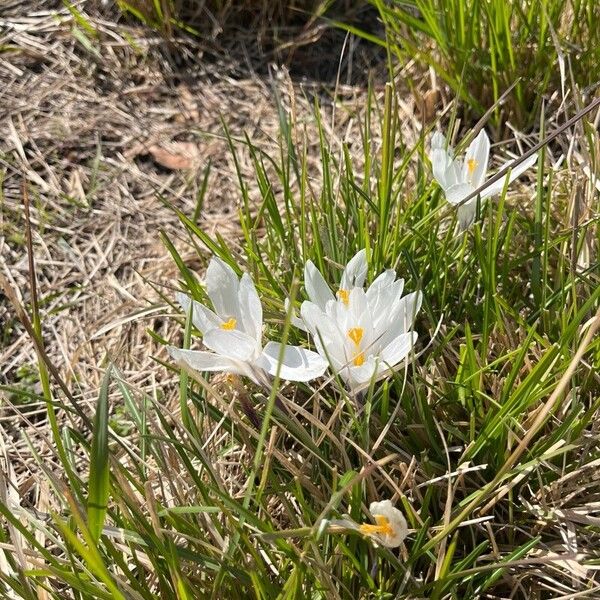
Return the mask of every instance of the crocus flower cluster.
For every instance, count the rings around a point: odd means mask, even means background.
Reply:
[[[443,190],[447,201],[452,204],[458,205],[458,219],[460,228],[464,229],[472,223],[475,216],[477,201],[477,196],[463,203],[464,200],[484,184],[488,169],[490,142],[486,133],[483,129],[470,144],[466,151],[464,159],[456,158],[450,146],[449,148],[443,134],[437,132],[432,136],[430,157],[434,177]],[[512,182],[533,165],[537,159],[536,153],[510,170],[507,174],[508,183]],[[483,189],[479,195],[480,201],[501,193],[506,183],[506,178],[502,178]],[[518,161],[514,161],[503,165],[502,169],[506,168]]]
[[[219,371],[247,377],[256,383],[268,386],[272,377],[277,375],[289,381],[306,382],[324,375],[328,367],[354,394],[387,375],[411,355],[418,337],[412,326],[423,301],[420,291],[403,295],[404,281],[391,269],[384,271],[365,289],[368,269],[366,251],[362,249],[348,262],[338,285],[330,285],[310,259],[304,266],[304,286],[308,299],[301,303],[299,317],[287,301],[286,307],[291,316],[291,323],[309,335],[316,351],[272,341],[263,342],[263,315],[261,302],[251,277],[245,273],[239,278],[231,267],[217,257],[211,259],[206,275],[206,290],[212,309],[182,294],[177,295],[178,302],[200,332],[206,350],[192,350],[169,347],[169,353],[178,364],[199,371]],[[482,130],[467,148],[464,158],[456,158],[443,135],[437,132],[432,138],[430,156],[434,177],[442,188],[448,202],[458,206],[459,228],[464,229],[473,222],[477,203],[501,192],[504,187],[533,165],[538,156],[534,155],[519,164],[515,161],[504,166],[509,168],[508,176],[483,188],[476,197],[470,198],[486,182],[490,145],[488,135]],[[409,532],[404,515],[387,500],[371,503],[369,509],[375,523],[357,523],[349,518],[324,522],[331,532],[353,530],[381,546],[392,548],[399,547]]]
[[[199,371],[219,371],[246,376],[256,383],[268,384],[269,378],[278,374],[285,380],[305,382],[321,376],[329,366],[345,383],[352,392],[381,378],[410,354],[418,336],[411,328],[421,304],[420,291],[402,297],[404,283],[391,268],[383,273],[365,290],[364,285],[367,272],[366,251],[362,250],[354,256],[345,269],[339,286],[334,292],[311,261],[305,265],[305,287],[309,299],[301,304],[301,320],[294,315],[292,322],[311,335],[317,352],[269,340],[263,348],[263,325],[262,306],[252,279],[246,273],[239,279],[231,267],[216,257],[211,259],[206,276],[207,294],[213,305],[214,311],[182,294],[178,294],[178,302],[187,313],[191,309],[193,323],[203,336],[203,343],[209,351],[168,348],[173,360]]]

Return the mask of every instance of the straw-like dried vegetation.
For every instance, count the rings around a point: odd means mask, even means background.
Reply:
[[[364,164],[362,136],[365,118],[382,118],[377,110],[367,111],[370,96],[382,107],[387,65],[385,52],[327,26],[321,20],[295,15],[318,11],[319,4],[276,10],[278,3],[263,3],[254,23],[234,2],[204,6],[208,33],[195,37],[176,26],[162,27],[151,2],[130,2],[155,29],[137,22],[103,2],[60,3],[49,0],[35,3],[12,2],[0,7],[0,171],[3,175],[0,203],[0,419],[0,503],[14,507],[21,519],[45,522],[51,512],[64,510],[52,486],[69,495],[53,443],[34,341],[20,319],[36,298],[43,316],[43,349],[82,411],[57,409],[58,426],[88,427],[109,362],[139,398],[152,398],[165,410],[150,426],[161,433],[171,426],[182,439],[179,378],[159,363],[168,357],[157,336],[177,344],[180,331],[171,304],[181,273],[165,246],[163,235],[173,241],[188,268],[199,273],[205,269],[174,208],[192,217],[210,237],[223,236],[235,253],[241,245],[239,172],[246,176],[249,197],[258,203],[263,195],[246,141],[269,156],[279,154],[282,119],[277,106],[284,106],[315,182],[323,178],[314,100],[320,104],[321,125],[332,144],[346,142],[357,173]],[[585,461],[585,445],[579,439],[563,473],[550,462],[563,444],[546,450],[544,466],[557,476],[532,485],[526,536],[545,535],[546,550],[516,556],[505,586],[517,597],[533,589],[571,590],[598,589],[594,570],[578,561],[578,552],[596,538],[599,486],[593,470],[599,461]],[[349,432],[340,421],[341,403],[330,415],[288,389],[291,407],[313,427],[318,441],[328,443],[329,429],[339,432],[344,458],[354,453],[363,467],[360,478],[375,473],[367,488],[402,493],[419,505],[429,502],[429,485],[447,499],[448,519],[452,502],[469,496],[486,466],[475,463],[465,471],[439,476],[423,459],[402,448],[405,432],[392,431],[387,442],[399,453],[386,475],[378,470],[382,464],[344,436]],[[251,417],[230,407],[241,400],[217,377],[209,391],[224,419],[203,415],[207,426],[201,443],[219,459],[213,464],[222,488],[238,500],[243,497],[242,465],[251,462],[250,445],[219,454],[230,440],[220,426],[227,416],[249,441],[257,436]],[[432,73],[408,62],[411,84],[398,94],[398,125],[405,147],[414,147],[427,124],[450,105],[450,96]],[[197,482],[179,475],[183,463],[170,446],[160,461],[150,455],[144,464],[155,484],[124,494],[123,504],[152,521],[156,495],[168,506],[197,502]],[[597,181],[582,168],[575,177],[556,168],[557,213],[569,214],[564,205],[584,207],[573,222],[595,219],[592,199]],[[511,322],[489,338],[490,361],[501,356],[506,363],[486,375],[486,391],[501,394],[511,364],[500,349],[518,347],[534,338]],[[282,454],[274,427],[267,456],[279,468],[289,462],[290,473],[318,498],[316,514],[330,501],[321,490],[331,482],[311,482],[309,455],[306,469]],[[455,380],[453,368],[464,367],[464,346],[456,344],[441,351],[438,365],[418,372],[422,389],[442,379],[452,384],[476,385]],[[125,463],[138,450],[126,440],[133,421],[123,416],[123,389],[113,388],[110,395],[111,427],[123,437],[118,456]],[[484,565],[509,554],[502,531],[483,519],[464,522],[488,536],[493,549]],[[573,258],[572,271],[592,265],[597,243],[586,231]],[[515,374],[515,387],[523,382],[547,354],[542,342],[524,354],[522,372]],[[40,555],[11,530],[9,539],[23,542],[15,551],[19,565],[42,569]],[[497,516],[507,508],[500,500],[519,489],[519,475],[492,495],[484,509]],[[290,506],[274,493],[270,517],[282,528],[299,526],[289,518]],[[378,21],[356,2],[339,8],[375,29]],[[592,390],[599,376],[585,363],[586,400],[597,409]],[[563,138],[547,150],[550,164],[570,150]],[[586,422],[581,435],[595,449],[598,430]],[[211,544],[227,543],[201,514]],[[154,566],[141,552],[139,569],[152,579]],[[442,388],[430,392],[433,404],[446,410]],[[380,127],[372,127],[373,153],[382,146]],[[443,567],[445,541],[437,566],[433,560],[424,580]],[[324,589],[333,589],[340,572],[324,575]],[[406,435],[413,441],[426,434],[417,426]],[[115,548],[126,554],[126,543],[114,533]],[[555,420],[561,424],[569,418],[567,404]],[[236,141],[236,165],[225,131]],[[439,336],[452,335],[451,315]],[[52,547],[53,540],[38,532],[39,543]],[[517,207],[517,214],[530,214],[532,203]],[[185,22],[202,23],[202,18],[184,13]],[[0,552],[0,570],[12,568]],[[189,577],[204,581],[200,566]],[[36,297],[31,284],[32,263],[35,269]],[[588,163],[574,150],[573,163]],[[516,134],[525,149],[532,140]],[[526,416],[535,422],[537,404]],[[34,259],[29,260],[29,231]],[[123,479],[123,490],[136,487]],[[443,433],[453,435],[453,421]],[[524,465],[532,473],[539,463]],[[514,236],[526,248],[529,241]]]
[[[176,240],[184,235],[172,206],[196,217],[208,235],[222,234],[234,246],[240,233],[237,216],[239,185],[223,127],[242,142],[244,134],[267,153],[276,152],[280,121],[274,96],[294,112],[298,131],[307,130],[314,148],[319,147],[312,114],[314,97],[322,102],[328,134],[348,140],[359,139],[358,124],[363,115],[368,75],[381,76],[385,69],[380,60],[369,64],[374,51],[362,52],[362,45],[346,48],[340,64],[339,52],[345,36],[324,43],[331,56],[323,62],[319,49],[311,51],[317,78],[327,69],[334,79],[309,78],[310,63],[303,62],[303,72],[293,78],[285,66],[264,68],[269,55],[256,44],[255,33],[246,35],[232,24],[239,37],[227,43],[220,34],[209,44],[192,36],[166,38],[137,23],[114,19],[120,15],[89,2],[79,6],[95,33],[91,35],[60,2],[40,2],[34,9],[17,2],[1,11],[0,106],[4,134],[0,142],[0,166],[4,174],[0,221],[0,269],[23,305],[31,305],[23,192],[24,183],[30,188],[31,224],[38,292],[44,319],[44,348],[66,382],[77,390],[76,399],[89,409],[97,397],[105,365],[111,360],[138,390],[175,400],[171,379],[157,365],[154,357],[165,358],[164,349],[146,334],[147,328],[168,339],[174,337],[168,307],[155,290],[172,297],[178,272],[159,237],[163,231]],[[46,503],[22,428],[41,454],[49,453],[45,404],[30,398],[41,392],[34,345],[5,295],[0,296],[0,383],[7,387],[0,393],[4,461],[16,475],[13,483],[21,496],[31,496],[33,509]],[[409,97],[403,108],[407,135],[413,135],[414,104]],[[200,269],[186,239],[181,247],[190,267]],[[241,152],[240,168],[248,176],[254,171],[247,153]],[[296,47],[288,39],[287,50],[302,47],[307,28],[294,30],[299,37]],[[320,167],[314,151],[308,155],[316,174]],[[310,38],[317,41],[324,30],[314,27]],[[338,107],[332,115],[334,93]]]

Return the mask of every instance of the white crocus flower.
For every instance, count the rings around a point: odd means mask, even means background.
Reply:
[[[408,534],[408,529],[406,520],[402,512],[394,507],[389,499],[384,501],[374,502],[370,504],[369,511],[373,516],[376,524],[362,524],[358,526],[358,531],[364,535],[368,536],[381,545],[390,548],[398,547]]]
[[[357,523],[347,515],[342,519],[323,520],[322,527],[327,529],[331,533],[341,533],[349,530],[358,532],[368,537],[378,544],[390,548],[398,547],[407,536],[409,532],[405,518],[401,511],[393,506],[390,500],[377,501],[370,504],[369,510],[376,524],[365,523],[361,524]]]
[[[367,273],[366,249],[362,249],[349,261],[343,272],[339,287],[333,292],[318,269],[312,261],[308,260],[305,265],[304,272],[304,286],[309,300],[321,309],[325,310],[327,303],[338,298],[343,302],[348,303],[350,291],[355,287],[363,288]],[[295,312],[291,314],[291,323],[304,331],[308,331],[304,321],[296,316]],[[286,299],[285,308],[289,311],[289,300]]]
[[[207,293],[214,307],[214,311],[182,294],[178,294],[178,302],[187,313],[192,302],[192,320],[197,329],[202,333],[204,345],[213,352],[189,350],[169,347],[169,352],[174,360],[198,371],[220,371],[247,376],[257,383],[268,382],[267,374],[273,376],[277,373],[281,343],[269,342],[262,348],[262,333],[263,321],[262,306],[251,277],[245,272],[239,280],[232,268],[215,256],[210,261],[206,276]],[[322,375],[327,367],[327,362],[316,353],[300,347],[286,345],[283,351],[283,357],[279,371],[281,378],[293,381],[308,381]]]
[[[337,298],[347,304],[351,290],[356,287],[362,288],[366,279],[367,269],[366,250],[362,249],[349,261],[342,275],[339,287],[334,294],[320,272],[310,260],[306,263],[304,271],[305,287],[309,300],[324,311],[328,302]]]
[[[437,131],[432,137],[430,157],[434,177],[444,191],[447,201],[453,204],[458,204],[480,187],[485,181],[488,168],[490,144],[486,131],[482,130],[469,146],[463,159],[455,158],[451,148],[447,147],[446,137]],[[476,197],[458,207],[458,218],[460,226],[463,230],[471,224],[475,216],[477,201]],[[537,159],[536,153],[520,164],[515,166],[507,176],[509,184],[533,165]],[[502,178],[484,189],[479,195],[481,201],[487,198],[501,193],[506,183],[506,178]],[[502,169],[517,162],[513,161],[503,165]]]
[[[422,297],[420,291],[402,297],[404,280],[396,280],[396,273],[390,269],[381,274],[365,292],[363,288],[365,268],[352,272],[342,283],[335,297],[317,270],[312,273],[312,284],[305,283],[309,296],[317,301],[304,301],[301,307],[301,314],[304,325],[314,339],[315,346],[320,355],[329,361],[331,367],[341,377],[351,390],[357,390],[384,376],[389,368],[393,368],[412,351],[418,335],[411,330],[415,316],[421,305]]]

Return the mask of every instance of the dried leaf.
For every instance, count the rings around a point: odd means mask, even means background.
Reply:
[[[196,145],[190,142],[172,142],[172,143],[161,145],[153,145],[147,149],[157,163],[166,168],[174,170],[185,169],[191,169],[198,166],[199,160],[199,151]]]

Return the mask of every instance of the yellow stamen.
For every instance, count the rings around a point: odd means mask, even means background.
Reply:
[[[353,342],[356,348],[356,352],[354,354],[353,362],[354,366],[361,366],[365,363],[365,358],[364,353],[360,351],[359,346],[364,334],[364,329],[360,327],[356,327],[349,329],[347,335]]]
[[[472,176],[479,162],[474,159],[468,159],[467,162],[468,173]]]
[[[351,293],[347,290],[343,289],[339,289],[337,293],[338,298],[342,301],[345,306],[349,306],[349,295]]]
[[[353,327],[355,328],[351,328],[348,332],[348,336],[354,343],[357,347],[359,345],[362,339],[364,333],[364,329],[360,327]]]
[[[377,534],[389,535],[393,535],[393,531],[390,525],[389,521],[386,516],[380,515],[374,515],[375,520],[377,524],[376,525],[368,524],[363,524],[359,526],[359,531],[364,534],[368,535]]]
[[[232,317],[228,320],[223,322],[220,326],[221,329],[227,330],[231,330],[235,329],[237,323],[236,319]]]
[[[362,352],[358,352],[354,357],[353,362],[354,366],[361,366],[364,364],[365,360],[364,353]]]

